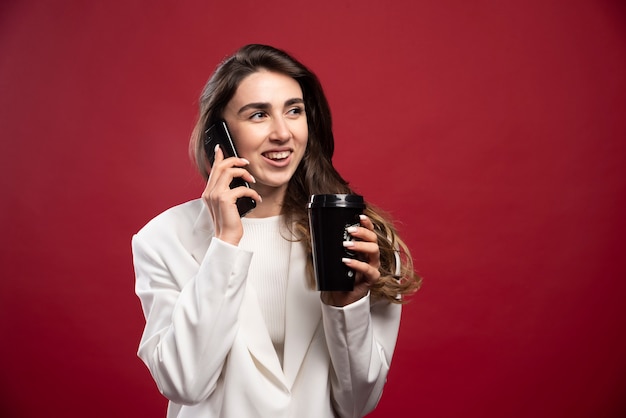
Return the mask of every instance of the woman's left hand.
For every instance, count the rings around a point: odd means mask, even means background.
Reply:
[[[350,250],[359,254],[359,259],[344,258],[342,261],[356,272],[354,289],[351,291],[321,291],[321,298],[324,304],[341,307],[357,301],[365,296],[369,291],[370,286],[377,283],[381,276],[379,271],[380,263],[380,254],[377,236],[374,230],[374,226],[370,219],[365,215],[361,215],[360,220],[360,226],[349,227],[347,231],[355,240],[344,242],[344,246]]]

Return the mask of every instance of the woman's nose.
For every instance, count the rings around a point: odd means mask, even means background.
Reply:
[[[272,133],[269,139],[283,142],[289,140],[291,137],[291,132],[288,123],[282,118],[274,118],[272,128]]]

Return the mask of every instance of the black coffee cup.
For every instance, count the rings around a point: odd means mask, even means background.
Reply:
[[[354,289],[355,271],[344,264],[342,258],[356,258],[356,254],[343,246],[343,242],[352,240],[351,235],[346,231],[347,227],[360,225],[359,217],[365,208],[365,204],[362,196],[353,194],[320,194],[311,196],[308,206],[313,256],[313,262],[317,285],[317,289],[321,291],[350,291]]]

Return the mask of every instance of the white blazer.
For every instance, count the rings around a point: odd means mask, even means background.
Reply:
[[[320,301],[319,293],[307,288],[305,272],[306,255],[302,243],[292,244],[287,290],[284,361],[281,366],[264,322],[253,286],[246,280],[252,254],[215,238],[213,225],[204,203],[199,199],[169,209],[151,221],[132,238],[132,245],[136,279],[136,292],[141,301],[146,323],[138,353],[149,369],[161,393],[169,399],[168,418],[211,417],[269,417],[360,417],[371,411],[380,399],[396,342],[401,312],[400,305],[379,301],[373,304],[368,296],[343,308],[327,306]]]

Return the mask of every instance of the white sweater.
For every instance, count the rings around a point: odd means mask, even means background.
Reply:
[[[286,296],[291,243],[284,237],[289,237],[289,233],[283,225],[282,215],[266,218],[242,218],[244,234],[238,247],[253,253],[248,276],[248,280],[254,285],[262,314],[282,367],[285,333],[285,318]]]

